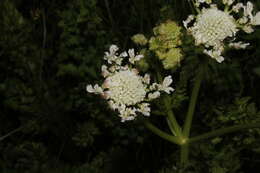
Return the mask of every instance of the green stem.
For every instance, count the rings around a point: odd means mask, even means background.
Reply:
[[[1,141],[10,136],[19,131],[23,128],[25,127],[23,125],[22,127],[18,127],[20,128],[15,129],[7,134],[3,136],[0,137],[0,141]]]
[[[203,67],[200,67],[198,75],[195,82],[194,87],[192,91],[191,99],[189,105],[188,110],[185,121],[184,128],[184,135],[185,137],[189,137],[190,133],[191,126],[195,109],[196,104],[198,95],[200,89],[201,83],[203,77],[203,73],[204,71]]]
[[[164,104],[166,109],[167,119],[170,121],[171,125],[169,125],[169,127],[172,131],[172,127],[175,132],[174,134],[173,132],[174,135],[182,137],[183,135],[182,136],[182,131],[180,126],[177,121],[175,116],[172,110],[171,104],[171,100],[170,100],[169,96],[165,96],[163,99]],[[159,74],[159,70],[157,70],[157,74],[158,82],[162,83],[162,77],[160,73]]]
[[[172,126],[169,128],[173,127],[174,130],[176,134],[176,136],[181,136],[179,137],[183,136],[181,130],[181,128],[178,123],[173,112],[171,108],[171,105],[170,100],[168,96],[167,95],[164,99],[164,103],[166,108],[167,113],[167,117],[170,122]]]
[[[153,132],[155,134],[166,140],[175,144],[181,145],[181,140],[177,137],[171,135],[161,130],[148,121],[144,121],[144,126],[145,124],[146,128]]]
[[[181,158],[180,163],[181,161],[182,166],[185,166],[188,160],[189,146],[188,145],[190,144],[186,144],[181,146],[181,152],[180,150],[181,153],[180,154]]]
[[[188,143],[192,143],[196,142],[209,138],[220,136],[226,134],[235,132],[240,130],[254,128],[260,128],[260,123],[255,123],[251,124],[237,125],[235,125],[230,127],[218,129],[219,130],[215,130],[211,132],[210,132],[194,137],[190,138],[188,142]]]
[[[191,127],[194,113],[198,96],[204,71],[204,66],[200,66],[199,72],[198,72],[195,83],[193,88],[191,97],[189,105],[188,110],[185,121],[184,126],[183,134],[184,136],[184,140],[185,138],[187,139],[189,138],[190,132]],[[181,159],[181,163],[184,167],[187,164],[188,160],[189,151],[189,147],[188,144],[183,144],[185,145],[181,146],[181,156],[180,154]],[[188,143],[189,139],[187,142]]]

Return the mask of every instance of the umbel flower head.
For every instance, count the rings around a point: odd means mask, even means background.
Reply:
[[[229,43],[227,46],[237,49],[243,49],[247,47],[250,43],[237,42],[235,37],[238,31],[242,30],[247,33],[253,32],[253,26],[260,25],[260,12],[253,14],[253,5],[250,1],[245,5],[238,3],[233,5],[235,0],[222,0],[223,5],[226,6],[224,10],[219,9],[216,4],[212,4],[212,0],[196,0],[195,4],[196,8],[199,13],[197,16],[193,15],[188,16],[188,17],[183,23],[185,27],[188,31],[195,39],[195,45],[205,45],[204,53],[210,56],[211,58],[216,59],[217,62],[221,63],[224,59],[222,55],[227,42],[227,38],[231,38]],[[207,8],[201,7],[204,4]]]
[[[149,101],[150,101],[159,97],[161,92],[165,92],[168,94],[175,90],[169,85],[172,83],[172,77],[170,76],[165,77],[162,84],[152,83],[148,74],[141,76],[138,71],[134,66],[136,62],[143,58],[143,55],[136,55],[134,49],[130,49],[126,52],[119,53],[117,52],[119,48],[115,45],[111,45],[109,51],[110,52],[105,52],[104,60],[106,60],[108,65],[104,65],[101,67],[102,75],[105,79],[102,86],[95,84],[94,86],[90,85],[87,85],[86,90],[90,93],[98,94],[108,101],[109,106],[114,110],[118,112],[122,122],[135,119],[138,114],[142,114],[149,117],[151,109]]]

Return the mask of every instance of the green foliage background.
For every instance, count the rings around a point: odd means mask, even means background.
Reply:
[[[178,172],[182,169],[179,165],[179,151],[177,147],[155,136],[145,129],[140,121],[121,123],[116,115],[107,106],[103,100],[86,92],[85,88],[87,84],[101,83],[100,69],[104,51],[112,44],[120,45],[120,49],[127,49],[132,47],[141,48],[133,44],[131,37],[139,32],[149,37],[153,35],[153,28],[160,23],[170,19],[181,23],[192,10],[188,1],[174,0],[26,0],[1,0],[0,5],[0,137],[0,172],[5,173],[33,172],[92,173],[163,173]],[[240,34],[241,38],[252,44],[248,49],[240,51],[231,50],[226,55],[227,59],[221,65],[210,59],[206,78],[203,82],[196,111],[195,119],[192,129],[192,135],[198,134],[229,125],[260,121],[260,31],[259,27],[252,35]],[[260,169],[260,129],[255,129],[232,134],[202,142],[192,146],[190,165],[186,172],[195,173],[251,173]],[[183,40],[183,49],[185,56],[179,68],[163,72],[173,75],[176,90],[171,97],[178,120],[183,123],[193,82],[194,74],[202,56],[200,49],[192,45],[192,39],[184,33]],[[161,128],[167,130],[166,123],[160,115],[154,115],[150,118]],[[164,111],[158,99],[153,106],[154,110]],[[160,61],[154,60],[153,64],[162,68]],[[255,0],[255,4],[260,11],[260,3]]]

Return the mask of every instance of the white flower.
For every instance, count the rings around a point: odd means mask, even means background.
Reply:
[[[103,78],[104,77],[107,77],[110,73],[108,70],[107,66],[106,65],[102,65],[101,69],[102,73]]]
[[[172,82],[172,77],[170,76],[166,76],[168,77],[165,77],[162,84],[158,86],[158,89],[161,91],[163,91],[167,93],[167,94],[171,94],[169,93],[175,90],[171,87],[169,87]]]
[[[145,76],[143,78],[143,82],[147,84],[150,84],[150,79],[151,81],[150,76],[149,74],[145,74]]]
[[[103,98],[107,100],[110,107],[114,110],[118,112],[122,122],[133,120],[138,114],[142,114],[149,117],[151,111],[150,106],[147,102],[157,98],[160,96],[160,90],[169,94],[174,89],[170,85],[172,81],[171,75],[165,78],[162,84],[154,83],[150,84],[150,75],[146,74],[142,77],[139,73],[138,70],[132,67],[136,61],[139,61],[144,55],[135,55],[134,49],[128,50],[128,54],[124,52],[120,54],[117,53],[119,47],[112,45],[109,50],[109,52],[105,52],[105,59],[109,65],[108,66],[104,65],[101,67],[102,74],[105,79],[101,87],[96,84],[94,87],[91,85],[87,85],[87,91],[96,94],[100,94]],[[129,64],[131,65],[122,65],[127,59]],[[123,57],[125,59],[123,62]]]
[[[115,103],[113,100],[109,100],[108,103],[111,109],[114,110],[118,109],[118,105],[116,104]]]
[[[244,8],[244,16],[250,17],[249,18],[251,21],[253,18],[253,13],[252,15],[253,9],[253,5],[250,1],[246,3],[248,4],[242,8]]]
[[[193,15],[189,15],[187,19],[184,21],[183,22],[184,27],[187,29],[189,23],[193,20],[194,20],[195,16]]]
[[[234,2],[234,0],[223,0],[223,4],[231,6],[229,5],[232,5]]]
[[[235,35],[237,31],[237,27],[234,18],[227,13],[222,11],[215,8],[211,8],[207,9],[204,9],[200,15],[198,15],[197,19],[194,25],[190,30],[195,39],[196,43],[199,44],[203,44],[206,46],[214,46],[221,43],[222,41],[228,37],[231,37]]]
[[[206,50],[205,48],[204,53],[210,56],[211,58],[216,59],[216,61],[220,63],[224,61],[224,57],[222,56],[221,55],[222,52],[219,50]]]
[[[195,4],[197,7],[201,5],[199,4],[205,3],[209,4],[212,3],[212,0],[196,0],[195,3]]]
[[[260,12],[257,12],[255,16],[254,16],[252,21],[252,25],[260,25]]]
[[[106,86],[109,90],[110,92],[109,97],[114,100],[116,100],[119,104],[132,105],[133,105],[144,100],[146,94],[145,87],[142,82],[142,78],[131,71],[127,70],[128,71],[121,71],[117,72],[113,75],[107,78],[109,82]]]
[[[248,17],[243,16],[243,18],[242,16],[239,20],[238,18],[238,23],[242,25],[246,24],[249,20]]]
[[[160,93],[161,92],[157,91],[153,93],[149,93],[148,96],[149,100],[152,100],[160,97]]]
[[[232,7],[232,11],[236,12],[237,13],[238,13],[240,9],[244,8],[244,5],[242,3],[238,3]]]
[[[253,3],[249,2],[245,5],[241,3],[233,4],[235,0],[221,0],[225,6],[224,10],[219,9],[216,4],[209,3],[211,4],[207,8],[203,7],[204,8],[197,7],[197,11],[200,11],[198,15],[194,17],[196,19],[192,27],[188,27],[188,23],[194,18],[189,18],[183,22],[189,33],[192,34],[195,39],[195,45],[203,45],[205,48],[204,53],[206,54],[220,63],[224,60],[222,53],[224,52],[224,48],[227,42],[229,46],[237,49],[240,48],[245,48],[249,44],[240,42],[234,43],[236,39],[235,37],[239,30],[243,30],[247,33],[252,33],[254,30],[253,25],[260,25],[260,11],[254,15],[253,10]],[[194,2],[201,3],[205,1],[205,0],[198,1],[198,0]]]
[[[94,84],[94,88],[92,85],[87,85],[86,89],[89,93],[102,94],[103,94],[103,89],[96,84],[95,86]]]
[[[129,62],[133,64],[137,61],[138,61],[144,57],[143,55],[135,55],[134,49],[130,49],[128,52],[130,59],[129,57]]]
[[[247,43],[244,43],[240,41],[238,42],[230,43],[229,46],[230,47],[237,49],[244,49],[251,44]]]
[[[149,103],[143,103],[139,105],[139,107],[138,111],[142,113],[142,114],[146,116],[150,116],[151,108],[148,106],[150,106]]]
[[[118,112],[120,113],[119,116],[120,118],[121,116],[121,122],[130,121],[130,120],[134,120],[137,115],[136,114],[136,109],[134,108],[124,108],[126,109],[122,109]]]
[[[243,30],[244,31],[249,34],[255,31],[254,30],[252,27],[253,26],[248,25],[246,25],[242,28]]]

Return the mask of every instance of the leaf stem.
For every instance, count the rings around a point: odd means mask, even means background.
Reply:
[[[145,124],[146,128],[153,132],[155,134],[168,141],[175,144],[180,145],[182,144],[182,141],[177,137],[171,135],[161,130],[148,121],[144,121],[144,126]]]
[[[176,136],[182,137],[183,136],[181,128],[177,121],[175,116],[171,108],[171,104],[170,100],[168,96],[165,96],[164,100],[165,108],[166,106],[167,117],[170,122],[172,126],[170,128],[172,127],[176,133]]]
[[[0,141],[1,141],[10,136],[19,131],[23,128],[25,127],[23,126],[18,128],[17,128],[13,130],[5,135],[0,137]]]
[[[196,105],[199,92],[204,71],[204,66],[200,66],[199,69],[192,92],[192,93],[189,105],[188,110],[185,121],[184,126],[183,132],[184,138],[189,139],[191,126]],[[181,159],[181,163],[184,167],[186,165],[188,161],[189,150],[188,139],[186,142],[187,144],[182,145],[181,148],[181,153],[180,155]]]
[[[183,133],[185,137],[189,137],[190,133],[191,126],[195,109],[198,96],[199,91],[200,89],[201,83],[203,76],[204,68],[202,67],[200,67],[198,74],[196,78],[196,80],[193,88],[191,97],[189,105],[188,110],[185,121],[184,127],[184,131]]]
[[[260,123],[254,123],[252,124],[236,125],[230,127],[218,129],[211,132],[206,133],[195,137],[190,138],[188,141],[188,143],[192,143],[196,142],[209,138],[220,136],[226,134],[231,133],[242,130],[246,129],[255,128],[260,128]]]

